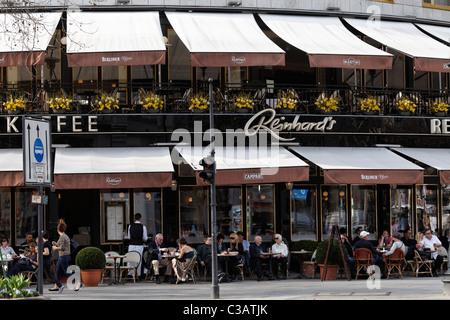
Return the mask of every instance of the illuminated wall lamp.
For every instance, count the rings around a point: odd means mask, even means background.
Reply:
[[[174,191],[178,190],[177,189],[177,182],[176,180],[172,180],[171,186],[171,190]]]
[[[286,182],[286,189],[288,190],[292,190],[293,188],[293,182]]]

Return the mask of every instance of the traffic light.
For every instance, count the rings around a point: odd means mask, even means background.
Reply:
[[[215,164],[214,159],[210,156],[208,156],[200,160],[199,164],[203,167],[203,170],[199,173],[199,177],[202,178],[204,182],[211,183],[213,182],[215,170]]]

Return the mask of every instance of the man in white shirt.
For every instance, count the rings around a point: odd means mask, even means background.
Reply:
[[[441,246],[442,244],[440,240],[434,235],[432,235],[432,232],[430,228],[428,228],[424,230],[424,236],[422,240],[418,246],[419,250],[425,251],[425,248],[432,250],[436,250],[436,252],[432,252],[431,254],[431,258],[436,261],[435,262],[433,268],[433,276],[437,276],[436,271],[438,268],[439,270],[441,265],[443,261],[443,257],[438,255],[437,248]]]
[[[281,279],[286,279],[287,263],[289,252],[287,246],[287,245],[282,242],[282,237],[280,234],[276,234],[274,237],[275,242],[276,243],[272,245],[272,252],[275,253],[279,253],[278,255],[274,255],[273,258],[272,265],[272,269],[274,274],[277,279],[280,279],[280,276],[278,274],[278,265],[281,264],[281,270],[282,274]]]

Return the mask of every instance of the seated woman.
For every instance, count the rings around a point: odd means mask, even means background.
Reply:
[[[286,278],[287,264],[289,252],[287,245],[282,242],[282,238],[280,234],[276,234],[274,237],[275,243],[272,247],[272,252],[275,253],[279,253],[279,255],[274,255],[272,261],[272,268],[274,275],[277,279],[280,279],[280,277],[278,273],[278,267],[281,263],[281,270],[282,274],[281,279],[287,279]]]
[[[177,285],[180,281],[185,282],[188,276],[188,269],[191,260],[194,256],[195,252],[193,248],[188,245],[185,238],[181,238],[179,241],[179,251],[180,255],[176,258],[172,259],[172,266],[177,279],[176,283]]]
[[[405,255],[407,250],[405,244],[402,242],[400,233],[394,233],[393,236],[393,243],[389,251],[384,254],[383,256],[387,256],[392,255],[397,248],[401,249]]]
[[[228,250],[229,254],[231,252],[235,252],[239,253],[235,256],[231,256],[227,257],[228,261],[228,271],[230,274],[232,280],[236,279],[239,273],[239,271],[236,267],[237,265],[246,263],[245,262],[245,254],[243,245],[240,241],[240,239],[237,233],[231,233],[230,236],[230,247]]]
[[[25,257],[20,259],[17,263],[15,263],[13,267],[8,270],[7,275],[9,277],[13,275],[17,275],[19,272],[24,271],[34,271],[38,265],[37,260],[36,244],[37,243],[33,242],[29,244],[29,253]]]
[[[391,248],[393,241],[392,237],[390,237],[389,232],[386,230],[384,230],[379,240],[378,241],[378,249],[382,249],[384,247],[388,250]]]

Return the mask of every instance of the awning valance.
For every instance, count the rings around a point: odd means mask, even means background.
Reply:
[[[450,47],[438,41],[427,35],[411,23],[406,22],[386,21],[382,20],[378,21],[373,25],[368,23],[366,19],[344,18],[348,23],[362,33],[382,44],[408,56],[414,58],[415,64],[415,69],[419,71],[444,72],[450,72],[448,65],[450,62]]]
[[[311,67],[349,68],[368,69],[392,69],[393,56],[368,44],[357,37],[348,30],[337,17],[294,16],[288,15],[260,14],[261,18],[267,26],[281,38],[293,46],[307,53]]]
[[[215,149],[216,171],[216,185],[228,185],[251,184],[300,181],[308,181],[309,177],[309,167],[306,163],[284,148],[280,148],[236,147],[221,147]],[[198,164],[200,160],[208,155],[210,151],[209,148],[193,147],[175,147],[181,157],[195,170],[197,179],[197,184],[201,186],[205,184],[199,175],[203,167]]]
[[[285,52],[269,39],[258,26],[254,17],[250,14],[220,13],[166,12],[165,14],[178,36],[190,52],[192,66],[199,67],[219,67],[242,66],[262,66],[285,65]]]
[[[412,184],[423,183],[424,170],[420,167],[392,152],[384,148],[362,148],[340,147],[292,147],[291,150],[297,153],[323,169],[324,179],[324,184]]]
[[[143,65],[164,64],[166,50],[160,24],[159,12],[152,12],[68,12],[67,33],[67,50],[69,67],[98,66]]]
[[[169,148],[74,148],[56,149],[54,169],[54,181],[56,189],[91,189],[114,188],[134,188],[167,187],[171,186],[172,176],[174,170],[170,155]]]
[[[432,167],[438,170],[440,178],[440,182],[443,184],[450,184],[450,149],[426,148],[394,148],[393,150],[406,156],[410,158]]]
[[[4,67],[34,65],[42,65],[45,61],[45,53],[55,31],[61,17],[61,12],[17,12],[13,13],[0,14],[0,66]]]
[[[12,187],[23,186],[23,179],[24,181],[23,172],[23,149],[0,149],[0,187]]]

